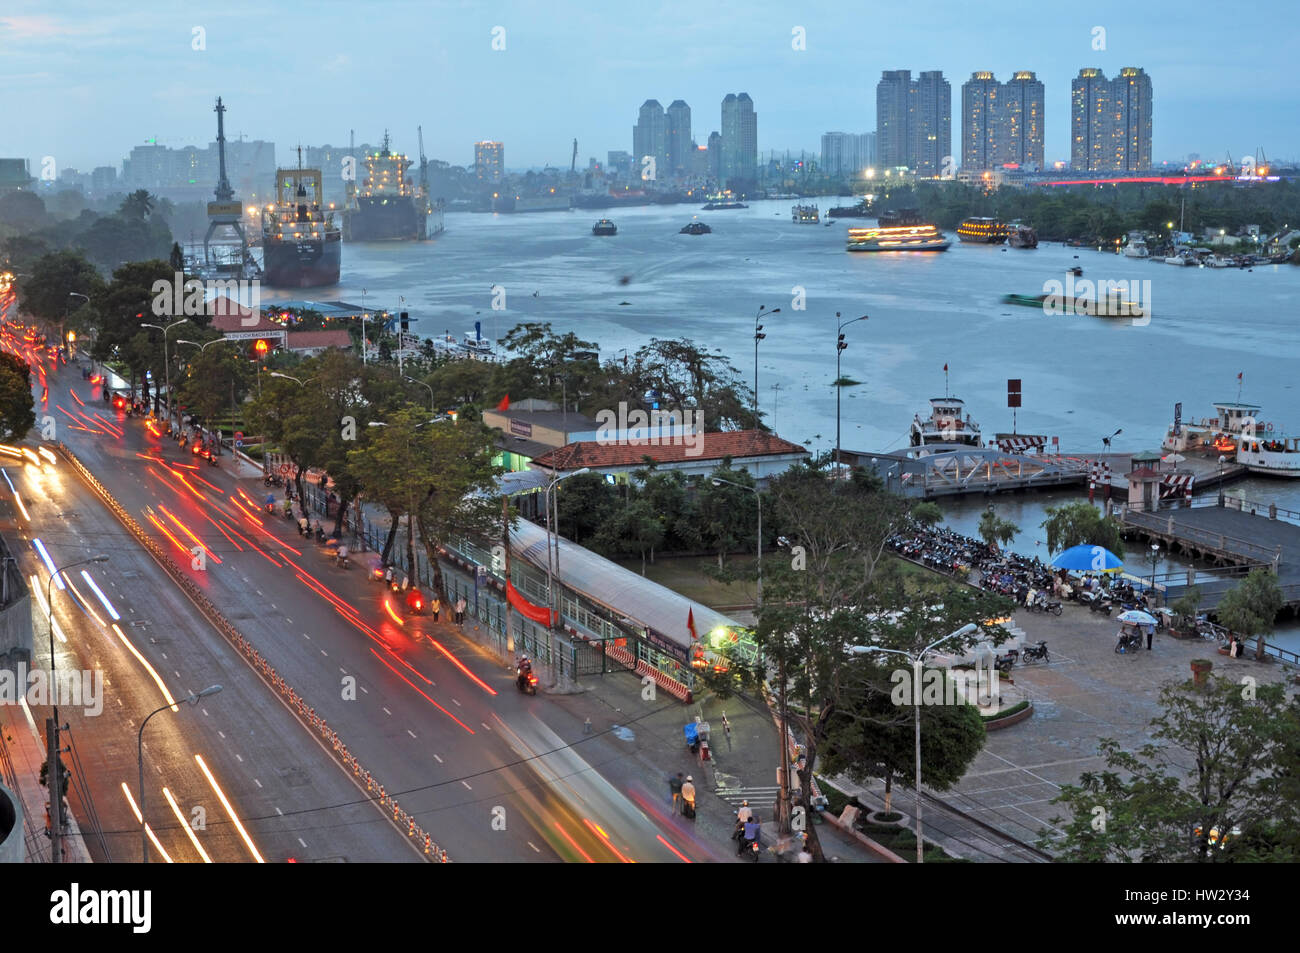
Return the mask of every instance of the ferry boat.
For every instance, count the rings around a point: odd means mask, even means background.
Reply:
[[[599,236],[611,236],[617,234],[617,226],[610,220],[602,217],[592,228],[592,234]]]
[[[882,227],[889,227],[915,225],[924,225],[919,209],[911,207],[899,209],[888,209],[881,213],[878,219],[878,225]]]
[[[847,250],[855,252],[899,252],[946,251],[952,244],[935,225],[910,225],[908,226],[865,228],[849,228],[847,238]]]
[[[747,205],[739,201],[737,197],[730,191],[723,191],[706,197],[707,203],[703,206],[703,210],[746,209]]]
[[[1150,317],[1141,305],[1120,297],[1113,291],[1098,301],[1085,297],[1074,297],[1064,294],[1049,294],[1027,295],[1011,293],[1004,295],[1002,299],[1003,304],[1040,308],[1047,314],[1064,315],[1068,314],[1104,317],[1129,318]]]
[[[1009,223],[1007,227],[1007,235],[1009,247],[1032,249],[1037,247],[1038,237],[1035,229],[1030,226],[1019,223]]]
[[[1261,435],[1256,427],[1256,433],[1239,437],[1236,453],[1236,462],[1244,466],[1251,472],[1300,480],[1300,438],[1295,437],[1289,438],[1267,432]]]
[[[957,397],[930,398],[931,412],[929,419],[923,420],[916,414],[910,428],[910,447],[922,447],[938,444],[956,444],[979,448],[983,446],[979,427],[965,411],[964,402]]]
[[[797,204],[792,207],[792,222],[798,224],[820,224],[820,219],[819,209],[817,205],[799,205]]]
[[[680,234],[695,235],[711,234],[711,227],[702,222],[696,221],[692,221],[685,226],[680,230]]]
[[[473,357],[490,360],[495,357],[492,342],[481,335],[481,322],[476,321],[473,333],[466,332],[464,339],[459,346]]]
[[[966,218],[958,227],[956,231],[959,238],[962,242],[993,244],[1001,244],[1007,240],[1007,226],[995,218],[981,217]]]
[[[1237,462],[1255,472],[1290,477],[1300,477],[1300,438],[1285,438],[1274,427],[1273,423],[1259,420],[1260,405],[1235,401],[1214,402],[1216,417],[1192,419],[1181,421],[1177,435],[1171,423],[1162,442],[1162,449],[1174,452],[1205,451],[1235,458]]]

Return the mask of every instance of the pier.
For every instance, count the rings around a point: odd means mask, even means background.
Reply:
[[[1195,570],[1156,576],[1157,585],[1163,580],[1166,603],[1177,600],[1193,582],[1201,591],[1201,608],[1212,610],[1251,568],[1266,567],[1276,572],[1286,607],[1300,608],[1300,524],[1300,512],[1229,498],[1189,507],[1170,508],[1151,512],[1117,506],[1115,513],[1126,533],[1159,543],[1169,552],[1178,551],[1216,564],[1212,579],[1197,581]]]

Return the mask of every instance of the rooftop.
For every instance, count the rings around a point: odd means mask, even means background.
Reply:
[[[648,457],[658,463],[677,463],[718,460],[728,457],[738,460],[775,455],[808,455],[808,449],[764,431],[744,430],[696,434],[690,437],[690,444],[664,438],[658,444],[604,443],[593,441],[576,442],[554,450],[534,460],[536,466],[559,471],[578,469],[582,467],[601,468],[638,466]]]

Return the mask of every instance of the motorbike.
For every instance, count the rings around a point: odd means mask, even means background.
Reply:
[[[1129,632],[1125,631],[1120,634],[1117,640],[1114,651],[1118,654],[1124,654],[1130,651],[1136,651],[1141,649],[1141,636],[1140,632]]]
[[[1020,657],[1022,662],[1036,661],[1040,660],[1044,662],[1050,661],[1046,642],[1041,640],[1034,645],[1025,645]]]
[[[274,504],[269,502],[265,504],[265,510],[267,514],[274,514]]]
[[[538,682],[538,678],[531,668],[527,669],[520,669],[517,674],[516,683],[518,690],[526,694],[536,695]]]
[[[995,655],[993,661],[994,668],[999,672],[1009,672],[1020,656],[1019,650],[1012,649],[1003,655]]]

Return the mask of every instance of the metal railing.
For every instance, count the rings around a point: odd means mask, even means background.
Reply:
[[[1247,540],[1180,523],[1171,515],[1167,516],[1125,509],[1116,513],[1123,524],[1174,537],[1181,542],[1188,542],[1212,549],[1220,553],[1245,558],[1262,565],[1268,565],[1276,568],[1280,558],[1280,548],[1269,548]]]

